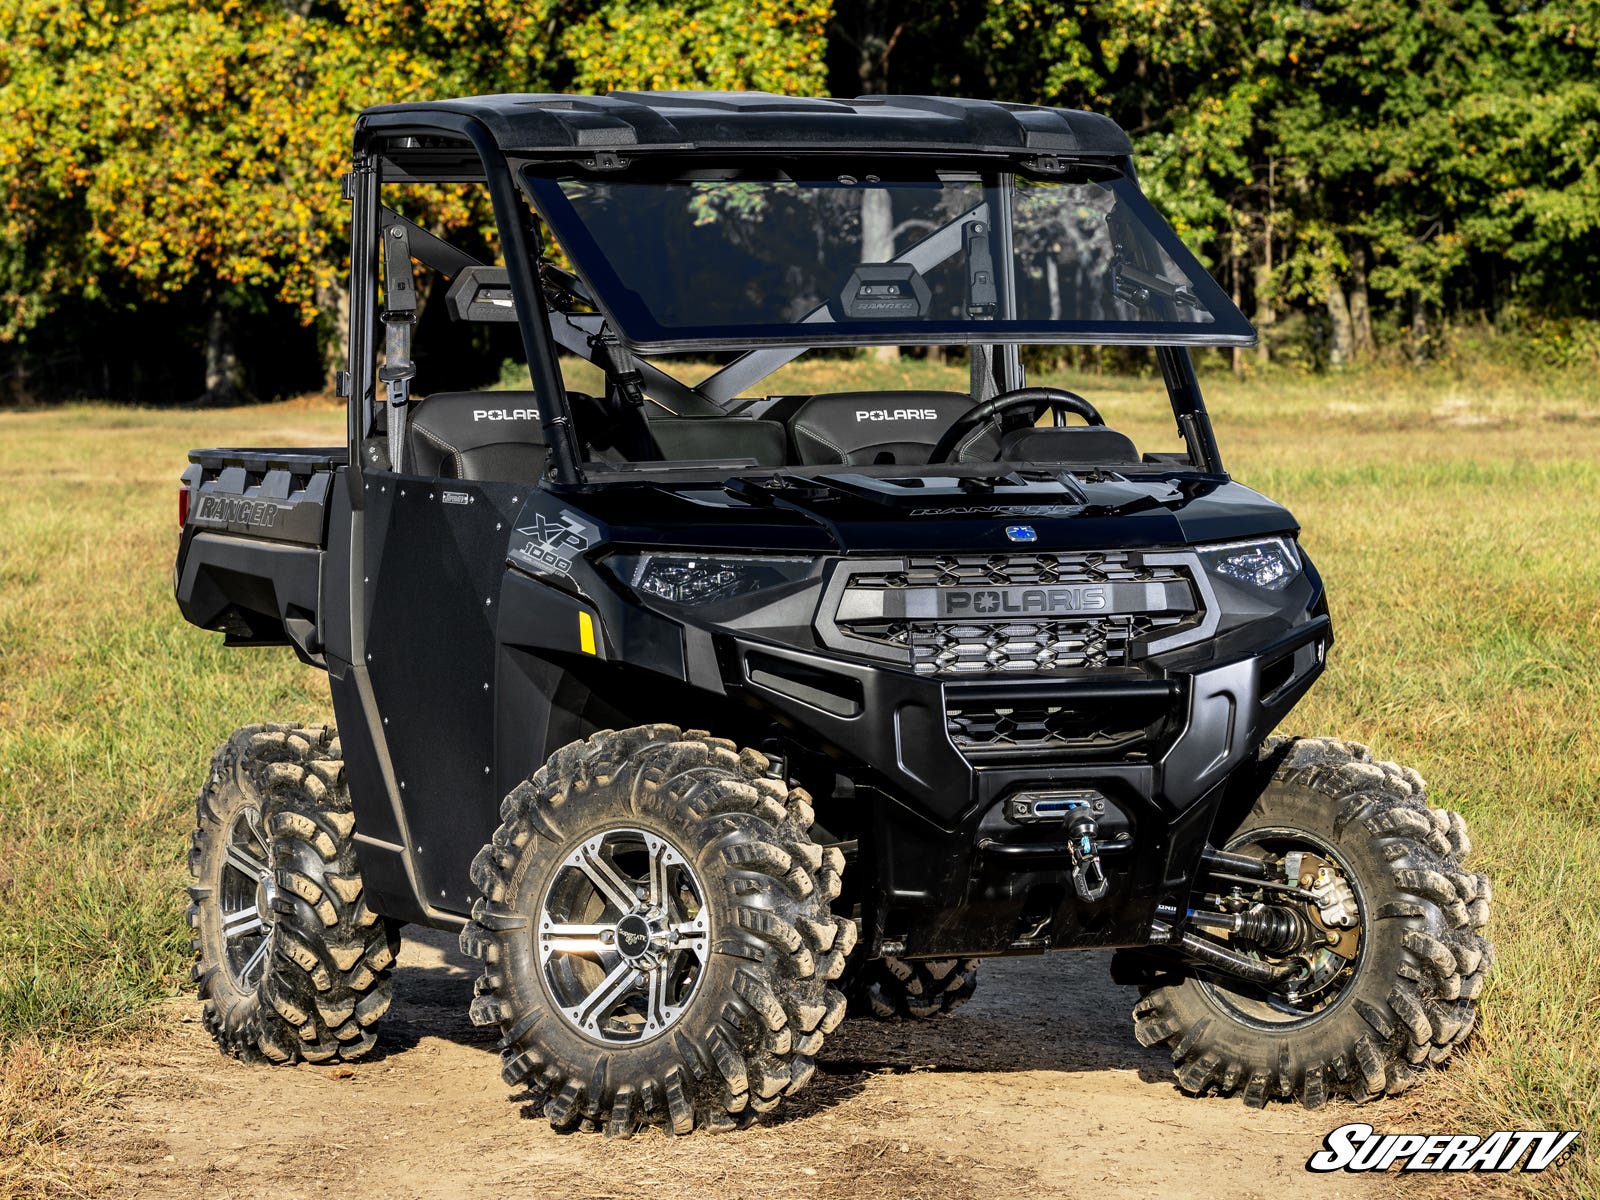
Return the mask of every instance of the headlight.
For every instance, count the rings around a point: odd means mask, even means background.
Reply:
[[[1266,539],[1206,547],[1199,550],[1200,557],[1208,573],[1269,590],[1280,590],[1292,582],[1302,569],[1301,560],[1296,545],[1291,539],[1277,537]]]
[[[679,605],[699,605],[713,603],[805,579],[811,572],[815,561],[808,557],[758,557],[754,556],[649,553],[612,555],[605,564],[625,584],[637,592]]]

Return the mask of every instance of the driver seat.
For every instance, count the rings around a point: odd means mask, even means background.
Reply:
[[[924,465],[948,426],[975,407],[970,394],[935,391],[861,391],[813,395],[796,409],[789,423],[796,461],[803,465]],[[973,431],[959,446],[953,461],[987,461],[998,454],[1000,430],[997,423],[985,423]]]

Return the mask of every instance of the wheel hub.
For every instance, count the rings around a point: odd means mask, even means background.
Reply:
[[[277,896],[277,889],[271,872],[263,868],[260,872],[255,893],[255,905],[257,914],[263,923],[271,923],[274,906]]]
[[[644,961],[650,958],[656,933],[645,913],[635,911],[622,918],[615,927],[615,938],[617,950],[622,956],[638,965],[647,965]]]
[[[536,940],[545,985],[561,1018],[586,1036],[611,1046],[649,1041],[677,1023],[696,991],[709,957],[709,915],[704,908],[706,893],[685,854],[659,834],[634,828],[620,828],[593,835],[565,855],[553,875],[541,907]]]

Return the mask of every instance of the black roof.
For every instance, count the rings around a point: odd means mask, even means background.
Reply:
[[[915,96],[867,96],[854,99],[800,98],[757,92],[663,92],[615,92],[605,95],[509,94],[379,106],[364,110],[357,124],[358,146],[372,136],[439,130],[485,133],[506,153],[563,155],[601,151],[697,150],[826,152],[831,150],[934,151],[1008,155],[1125,156],[1132,151],[1127,135],[1108,117],[1083,111],[947,97]]]

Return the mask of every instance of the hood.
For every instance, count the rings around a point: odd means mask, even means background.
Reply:
[[[566,499],[605,529],[609,543],[708,550],[807,553],[966,553],[1176,546],[1296,531],[1297,525],[1288,510],[1226,477],[1169,473],[1129,476],[1108,472],[1038,474],[1014,472],[981,478],[928,475],[877,476],[842,469],[811,474],[738,478],[719,483],[656,480],[609,484]]]

